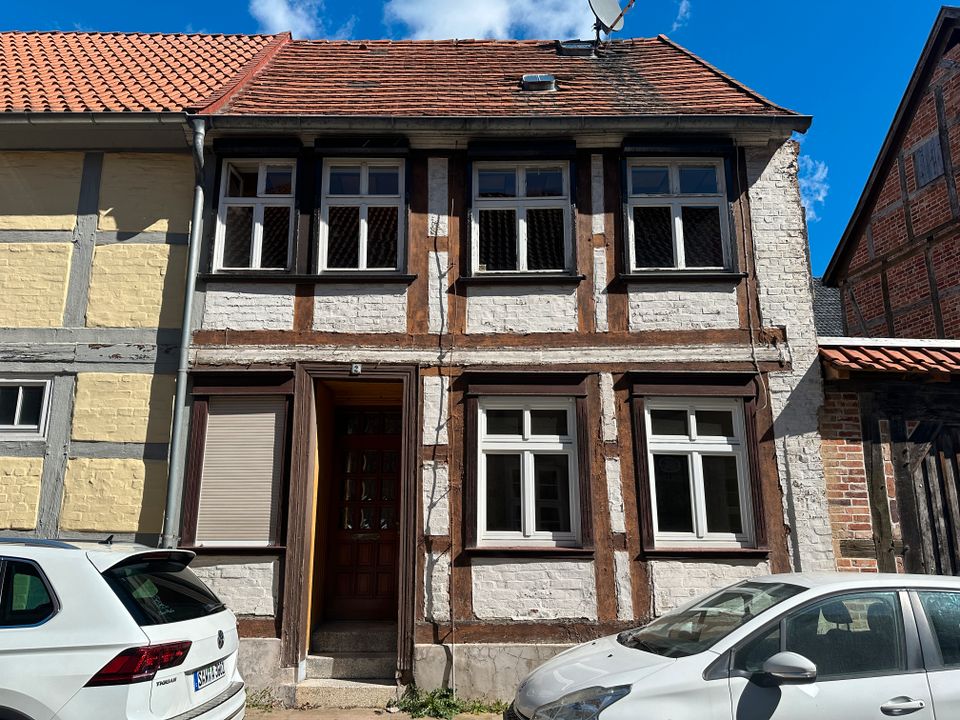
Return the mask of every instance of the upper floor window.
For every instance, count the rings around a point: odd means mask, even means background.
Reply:
[[[706,159],[657,159],[632,159],[627,164],[628,204],[627,222],[629,242],[628,253],[631,271],[674,269],[719,270],[728,269],[730,265],[729,235],[726,193],[722,160]]]
[[[478,444],[478,480],[477,537],[480,545],[572,545],[579,542],[579,493],[574,400],[569,398],[491,398],[480,400]]]
[[[41,438],[45,435],[49,386],[49,380],[32,380],[0,379],[0,437],[13,436],[28,438]]]
[[[402,252],[402,210],[404,203],[404,167],[402,161],[354,161],[337,159],[324,164],[322,208],[320,228],[320,271],[376,270],[374,271],[399,270]]]
[[[571,249],[569,163],[478,163],[473,168],[472,266],[475,273],[567,271],[570,267]]]
[[[729,398],[649,398],[645,404],[645,425],[654,537],[656,545],[741,546],[753,541],[750,488],[742,400]]]
[[[214,264],[214,270],[287,270],[291,264],[294,221],[294,200],[296,176],[295,162],[286,160],[231,160],[224,162],[220,193]]]

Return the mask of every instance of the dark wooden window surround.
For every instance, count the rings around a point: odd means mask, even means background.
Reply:
[[[204,554],[278,554],[285,550],[288,484],[287,476],[290,465],[290,434],[294,386],[294,374],[290,372],[258,371],[230,372],[210,372],[202,371],[193,373],[193,386],[191,391],[193,399],[186,463],[185,492],[181,523],[181,546]],[[286,396],[286,415],[281,431],[284,447],[280,471],[281,484],[278,490],[278,520],[271,543],[266,546],[196,546],[196,533],[209,401],[210,396],[248,396],[269,395]]]
[[[316,272],[318,224],[320,216],[322,167],[325,158],[409,158],[409,146],[406,138],[392,137],[380,138],[341,138],[331,141],[317,140],[313,148],[304,148],[298,138],[223,138],[215,140],[213,145],[215,166],[211,208],[206,235],[210,251],[205,270],[198,277],[203,281],[258,282],[352,283],[357,284],[411,284],[417,276],[408,272],[410,260],[407,252],[403,252],[403,265],[398,271],[338,271]],[[214,236],[216,232],[219,194],[224,161],[262,158],[296,159],[295,222],[293,237],[293,264],[291,270],[233,270],[213,272]],[[408,161],[405,165],[407,195],[401,208],[402,238],[406,241],[409,222],[411,165]]]
[[[489,373],[465,373],[458,382],[464,383],[466,405],[465,474],[464,504],[462,509],[464,542],[464,549],[468,554],[498,556],[548,556],[552,557],[593,555],[593,519],[591,507],[590,476],[591,449],[587,403],[586,373],[559,374]],[[576,547],[517,547],[511,546],[477,547],[477,474],[479,401],[481,397],[543,397],[548,396],[573,398],[575,402],[580,513],[580,545]]]
[[[638,506],[643,554],[649,557],[765,557],[769,554],[760,474],[757,416],[758,376],[749,374],[635,374],[631,376],[631,403]],[[683,546],[674,548],[659,546],[655,544],[651,502],[651,479],[647,462],[647,446],[644,416],[644,405],[646,397],[715,397],[738,398],[743,399],[749,482],[754,529],[754,543],[752,547],[704,548]]]
[[[643,137],[625,139],[622,145],[621,166],[621,199],[622,215],[618,224],[625,230],[617,236],[623,238],[616,251],[617,273],[615,280],[618,285],[648,283],[692,283],[716,281],[725,281],[738,285],[748,274],[737,267],[737,246],[742,240],[737,234],[731,211],[726,214],[729,227],[731,267],[725,270],[705,270],[689,269],[640,271],[629,268],[626,223],[630,222],[626,211],[629,195],[628,160],[639,158],[678,157],[722,159],[728,207],[737,200],[740,188],[735,168],[738,161],[737,150],[730,141],[714,140],[679,141],[674,137]]]

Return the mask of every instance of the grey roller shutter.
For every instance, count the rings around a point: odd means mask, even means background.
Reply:
[[[269,545],[275,534],[283,443],[282,433],[286,403],[283,397],[257,396],[253,397],[212,397],[209,401],[196,534],[197,544],[218,544]]]

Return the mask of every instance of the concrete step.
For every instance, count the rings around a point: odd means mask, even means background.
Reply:
[[[393,623],[365,622],[337,622],[335,623],[325,623],[315,628],[311,635],[311,652],[318,655],[329,655],[343,653],[395,653],[397,646],[397,625]]]
[[[342,653],[320,654],[308,655],[307,660],[306,675],[307,679],[354,679],[358,680],[389,677],[393,675],[396,669],[397,660],[396,653],[390,652],[385,653],[367,652],[346,652]]]
[[[391,701],[398,698],[402,690],[391,679],[348,680],[332,679],[308,679],[296,684],[294,691],[295,707],[302,708],[383,708]]]

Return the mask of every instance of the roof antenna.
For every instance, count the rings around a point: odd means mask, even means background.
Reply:
[[[111,534],[108,537],[103,540],[99,541],[99,543],[98,544],[110,546],[113,544],[113,540],[114,536],[115,535]]]
[[[596,33],[596,44],[599,45],[601,32],[609,35],[614,32],[622,30],[624,24],[623,20],[624,16],[635,4],[636,0],[629,0],[625,7],[621,9],[619,0],[589,0],[590,7],[596,18],[594,26]]]

